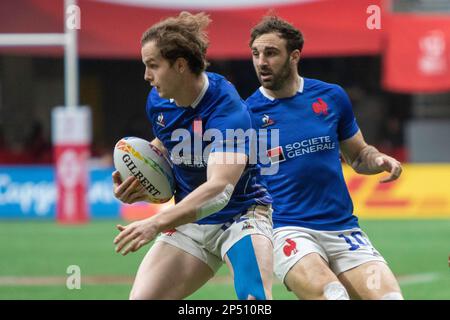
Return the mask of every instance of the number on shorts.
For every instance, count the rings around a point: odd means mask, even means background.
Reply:
[[[343,238],[350,246],[349,250],[352,251],[356,250],[361,247],[359,246],[362,245],[364,246],[369,244],[364,240],[362,235],[361,232],[357,231],[354,232],[353,232],[349,235],[358,243],[353,243],[351,239],[343,234],[339,234],[338,237]]]
[[[370,243],[367,243],[360,231],[354,231],[356,232],[352,232],[351,235],[359,244],[363,245],[367,245]]]

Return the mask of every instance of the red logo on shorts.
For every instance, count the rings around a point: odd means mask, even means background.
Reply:
[[[175,229],[169,229],[171,230],[167,230],[163,232],[164,234],[168,236],[172,236],[177,230]]]
[[[291,256],[291,254],[296,254],[298,251],[296,247],[296,242],[290,239],[286,239],[287,244],[283,247],[283,251],[286,256]]]
[[[241,230],[252,229],[254,228],[250,223],[249,221],[244,221],[243,226]]]
[[[323,113],[324,115],[328,115],[328,106],[326,102],[321,99],[323,98],[318,98],[317,101],[312,104],[312,108],[315,113],[319,115]]]

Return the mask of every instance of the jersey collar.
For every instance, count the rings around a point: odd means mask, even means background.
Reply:
[[[187,107],[189,107],[195,109],[200,102],[204,96],[206,92],[209,87],[209,80],[207,75],[204,71],[202,74],[202,75],[205,80],[204,85],[201,91],[197,97],[191,105]],[[174,103],[174,99],[169,99],[170,103]]]
[[[272,101],[273,101],[277,98],[271,96],[264,88],[265,87],[260,86],[259,91],[260,89],[261,94],[267,98],[268,99]],[[304,88],[304,78],[299,76],[299,80],[300,84],[299,85],[299,89],[297,91],[298,93],[302,93]]]

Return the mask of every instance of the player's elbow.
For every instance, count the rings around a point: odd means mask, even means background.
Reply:
[[[229,184],[219,184],[214,187],[218,188],[218,192],[214,192],[215,195],[209,199],[199,206],[196,213],[197,219],[201,219],[220,211],[227,206],[231,198],[232,194],[234,190],[234,185],[227,183]]]

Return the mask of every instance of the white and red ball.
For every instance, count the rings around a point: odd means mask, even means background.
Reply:
[[[126,137],[118,141],[114,149],[114,166],[119,172],[123,181],[130,176],[135,176],[140,182],[147,192],[149,201],[153,203],[163,203],[168,201],[172,198],[174,191],[174,178],[170,162],[166,158],[160,150],[149,142],[143,139],[135,137]]]

